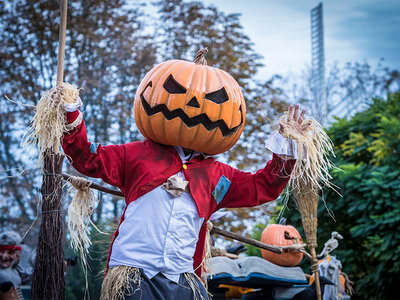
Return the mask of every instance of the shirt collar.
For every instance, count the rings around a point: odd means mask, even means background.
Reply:
[[[204,158],[207,158],[207,156],[202,153],[198,151],[192,150],[192,153],[190,153],[187,155],[185,155],[185,153],[182,148],[183,147],[177,146],[173,146],[177,152],[181,159],[183,163],[184,163],[200,155],[203,155]]]

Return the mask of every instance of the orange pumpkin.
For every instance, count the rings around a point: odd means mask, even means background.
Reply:
[[[298,231],[291,225],[269,224],[264,230],[261,237],[261,242],[271,245],[278,246],[289,246],[295,243],[295,239],[297,239],[299,243],[303,243],[302,239]],[[261,249],[262,254],[263,258],[273,263],[278,265],[287,267],[291,267],[295,266],[299,264],[303,257],[303,253],[295,251],[289,250],[283,250],[282,254],[278,254],[267,250]],[[290,239],[285,238],[285,231],[290,238]]]
[[[246,111],[244,98],[237,82],[229,74],[222,70],[201,64],[201,61],[191,62],[180,60],[170,60],[155,66],[144,78],[138,88],[135,98],[134,106],[136,123],[139,130],[146,138],[162,144],[179,146],[213,155],[224,152],[232,147],[238,140],[243,130]]]

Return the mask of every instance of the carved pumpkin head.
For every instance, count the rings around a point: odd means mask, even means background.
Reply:
[[[246,111],[245,102],[238,83],[227,73],[219,69],[207,66],[203,55],[208,49],[204,49],[197,52],[195,63],[181,60],[172,60],[164,62],[154,67],[144,78],[138,88],[134,101],[135,120],[139,130],[145,137],[161,144],[179,146],[213,155],[224,152],[232,147],[238,140],[243,130]]]
[[[302,239],[297,229],[290,225],[273,224],[269,224],[264,230],[261,237],[261,242],[271,245],[278,246],[290,246],[297,242],[301,244],[303,243]],[[261,249],[261,251],[263,258],[273,263],[278,265],[287,267],[291,267],[295,266],[299,264],[303,257],[303,253],[299,252],[295,252],[292,250],[285,250],[280,254],[274,253],[267,250]]]

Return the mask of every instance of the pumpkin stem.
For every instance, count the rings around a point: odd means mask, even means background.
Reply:
[[[207,65],[207,62],[205,58],[204,59],[204,54],[208,52],[208,48],[206,47],[201,49],[196,53],[196,55],[194,61],[194,63],[203,65]]]

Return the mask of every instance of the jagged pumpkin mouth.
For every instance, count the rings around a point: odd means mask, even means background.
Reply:
[[[210,132],[218,127],[224,137],[230,136],[234,134],[242,126],[243,122],[243,114],[242,105],[239,106],[239,110],[241,114],[241,119],[240,124],[232,128],[229,128],[224,120],[220,119],[216,121],[213,121],[204,113],[198,115],[193,117],[189,117],[180,107],[171,111],[165,104],[158,104],[152,107],[147,101],[144,96],[144,93],[147,88],[152,86],[152,82],[150,81],[143,90],[140,95],[142,105],[147,115],[150,116],[154,115],[158,113],[162,113],[167,120],[171,120],[175,118],[180,118],[184,124],[190,128],[202,124]]]

